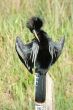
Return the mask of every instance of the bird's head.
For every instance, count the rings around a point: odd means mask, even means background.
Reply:
[[[39,39],[36,32],[38,32],[41,28],[43,25],[43,21],[38,17],[33,17],[29,19],[27,23],[27,27],[35,36],[38,40],[39,40]]]

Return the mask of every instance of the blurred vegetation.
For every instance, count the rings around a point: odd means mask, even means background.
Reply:
[[[49,73],[53,79],[55,84],[55,96],[56,110],[73,110],[73,0],[0,0],[0,110],[33,110],[34,92],[34,76],[28,73],[27,69],[24,66],[20,61],[16,53],[15,48],[15,42],[16,36],[21,36],[21,37],[24,41],[24,43],[30,42],[32,40],[33,36],[26,27],[26,23],[28,19],[32,16],[38,16],[42,18],[44,22],[44,26],[43,28],[55,42],[58,38],[59,40],[61,36],[65,36],[65,43],[64,47],[63,52],[56,64],[50,69]]]

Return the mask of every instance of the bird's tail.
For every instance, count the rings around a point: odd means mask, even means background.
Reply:
[[[45,74],[35,73],[35,100],[37,103],[41,103],[45,102],[46,94],[46,74],[44,75]]]

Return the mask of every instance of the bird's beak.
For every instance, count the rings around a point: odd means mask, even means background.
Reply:
[[[38,41],[40,41],[35,30],[33,30],[33,32]]]

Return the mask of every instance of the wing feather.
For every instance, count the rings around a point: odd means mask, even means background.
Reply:
[[[18,36],[16,39],[16,46],[15,47],[18,55],[23,64],[24,64],[30,73],[33,73],[32,68],[33,70],[34,66],[36,58],[38,51],[38,47],[37,43],[32,41],[31,43],[24,45],[24,44]]]
[[[57,41],[57,43],[52,41],[52,39],[49,43],[49,49],[50,47],[49,51],[52,57],[52,64],[54,64],[56,62],[60,55],[62,51],[64,45],[65,39],[63,36],[58,43]]]

